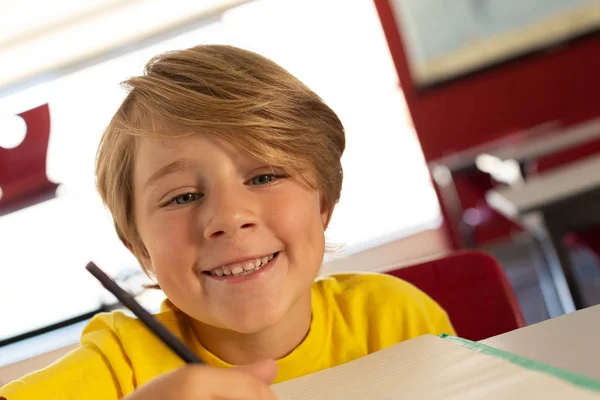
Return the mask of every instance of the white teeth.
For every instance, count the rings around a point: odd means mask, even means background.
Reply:
[[[237,276],[241,276],[249,274],[258,270],[267,263],[274,258],[273,253],[272,255],[263,257],[252,261],[247,262],[234,265],[226,266],[209,271],[211,275],[218,276],[231,276],[229,275]]]
[[[244,269],[240,266],[236,266],[232,268],[231,267],[231,271],[232,275],[235,275],[240,273],[244,271]]]

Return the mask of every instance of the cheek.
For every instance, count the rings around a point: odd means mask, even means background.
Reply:
[[[171,273],[179,267],[184,268],[192,261],[186,261],[186,259],[192,257],[189,250],[195,246],[190,247],[190,244],[197,243],[195,236],[196,230],[189,222],[190,219],[185,212],[174,212],[172,213],[164,213],[153,218],[151,223],[146,226],[142,235],[145,244],[156,274],[159,280],[170,279],[176,278],[176,275]]]
[[[306,252],[310,249],[313,252],[322,253],[324,250],[324,230],[323,223],[320,211],[320,202],[317,194],[302,191],[294,195],[283,198],[275,204],[270,205],[268,209],[269,219],[272,227],[275,227],[276,233],[289,246],[299,251]]]

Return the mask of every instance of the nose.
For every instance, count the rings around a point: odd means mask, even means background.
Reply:
[[[206,217],[203,229],[205,239],[210,240],[214,240],[220,238],[232,238],[237,235],[255,230],[257,225],[256,203],[252,197],[246,193],[244,189],[236,190],[223,188],[214,190],[206,197],[204,205],[205,207],[204,212]]]

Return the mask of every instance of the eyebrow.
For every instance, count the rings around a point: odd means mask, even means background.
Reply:
[[[179,159],[164,166],[160,168],[151,175],[146,182],[144,188],[145,189],[155,184],[160,180],[166,176],[173,173],[180,172],[184,171],[188,169],[190,165],[190,161],[183,159]]]

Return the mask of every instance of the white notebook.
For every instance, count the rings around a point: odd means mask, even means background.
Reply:
[[[271,386],[280,400],[377,400],[440,399],[497,399],[504,400],[527,399],[600,399],[600,382],[541,364],[473,342],[451,337],[442,338],[430,335],[426,335],[396,345],[342,365]]]

